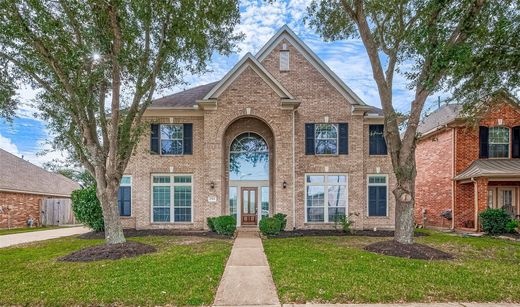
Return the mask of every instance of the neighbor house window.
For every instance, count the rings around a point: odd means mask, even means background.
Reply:
[[[489,151],[489,158],[509,158],[510,137],[510,133],[509,128],[505,127],[489,127],[489,137],[488,141]]]
[[[181,124],[160,124],[160,138],[161,154],[166,155],[182,155],[184,146],[183,125]]]
[[[192,222],[192,175],[154,175],[152,178],[152,207],[153,211],[152,220],[154,222]]]
[[[130,176],[123,176],[121,180],[119,189],[118,194],[118,204],[119,212],[120,216],[131,216],[131,193],[132,177]]]
[[[386,143],[384,137],[384,125],[369,125],[369,155],[387,155],[387,148]]]
[[[338,152],[338,124],[315,124],[315,153],[325,155],[336,155]]]
[[[368,178],[368,216],[387,216],[387,176],[383,175],[369,175]]]
[[[339,174],[315,174],[311,175],[306,175],[306,197],[305,201],[306,205],[306,222],[327,222],[331,223],[336,221],[341,217],[346,215],[347,201],[347,176]]]

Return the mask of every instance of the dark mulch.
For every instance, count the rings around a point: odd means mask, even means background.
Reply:
[[[192,236],[212,238],[221,239],[227,239],[232,238],[229,236],[220,235],[214,232],[196,231],[185,231],[166,229],[153,229],[143,230],[129,229],[125,229],[124,232],[125,237],[134,237],[157,236]],[[105,239],[104,232],[88,232],[77,237],[83,239]]]
[[[402,244],[395,241],[382,241],[368,245],[364,248],[365,250],[385,255],[412,259],[435,260],[445,260],[452,259],[453,255],[439,250],[426,245],[416,243],[412,244]]]
[[[109,245],[105,244],[86,248],[76,251],[70,254],[59,258],[58,261],[73,262],[88,262],[102,260],[115,260],[117,259],[134,257],[145,254],[152,253],[157,251],[155,247],[146,244],[135,242],[126,242],[119,244],[113,244]]]
[[[293,237],[314,236],[358,236],[381,237],[394,237],[394,231],[380,230],[375,231],[371,230],[357,230],[352,233],[346,233],[342,231],[336,230],[315,230],[308,229],[304,230],[285,231],[273,236],[268,236],[271,238],[289,238]],[[428,236],[428,234],[424,233],[420,233],[415,233],[415,237]]]

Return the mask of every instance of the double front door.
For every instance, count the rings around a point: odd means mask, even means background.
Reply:
[[[257,225],[257,218],[258,196],[258,187],[241,187],[241,225]]]

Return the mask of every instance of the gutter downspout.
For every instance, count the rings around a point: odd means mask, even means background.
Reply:
[[[456,135],[455,130],[457,128],[452,128],[452,178],[454,178],[456,174],[456,166],[455,168],[457,154],[456,151]],[[452,213],[451,230],[455,230],[455,214],[456,186],[457,183],[454,179],[452,182],[452,200],[451,207]]]
[[[295,147],[295,117],[296,109],[293,109],[292,128],[292,214],[293,226],[293,230],[296,229],[296,220],[295,213],[296,209],[295,196]]]
[[[474,230],[477,231],[478,229],[478,188],[477,181],[476,181],[473,176],[470,181],[474,183],[474,203],[475,217]]]

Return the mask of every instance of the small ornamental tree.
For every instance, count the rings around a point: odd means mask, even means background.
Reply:
[[[474,103],[500,87],[513,91],[519,88],[519,30],[520,2],[511,0],[313,0],[308,8],[308,22],[327,40],[338,40],[352,38],[360,38],[366,50],[384,114],[385,129],[384,133],[397,182],[393,192],[396,202],[395,241],[405,244],[413,243],[416,165],[415,154],[417,130],[426,100],[433,93],[443,88],[455,91],[456,97],[469,97],[468,103]],[[410,103],[410,111],[406,119],[405,129],[401,132],[398,113],[395,108],[393,96],[394,75],[400,71],[409,81],[409,86],[413,91],[413,97]]]
[[[135,0],[106,0],[102,1],[70,0],[2,0],[0,4],[0,116],[10,116],[17,102],[13,95],[21,84],[29,84],[39,90],[36,104],[53,135],[55,148],[69,151],[72,160],[77,161],[95,178],[97,188],[96,193],[103,211],[106,243],[125,243],[117,203],[117,194],[121,178],[136,144],[142,133],[149,133],[142,122],[143,114],[158,89],[181,84],[184,73],[197,73],[203,71],[213,52],[229,53],[235,46],[235,41],[241,37],[233,32],[239,20],[238,0],[204,0],[184,1],[162,0],[147,1]]]

